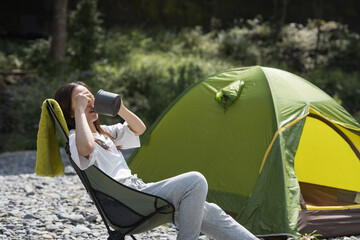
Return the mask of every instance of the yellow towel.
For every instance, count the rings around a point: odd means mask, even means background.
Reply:
[[[41,176],[54,177],[60,175],[64,173],[64,166],[61,158],[60,151],[56,138],[55,124],[50,113],[47,108],[46,99],[43,103],[42,108],[37,139],[37,157],[35,170],[37,175]],[[56,101],[52,99],[47,99],[50,101],[54,108],[55,113],[64,128],[68,136],[68,129],[62,111],[60,107]]]

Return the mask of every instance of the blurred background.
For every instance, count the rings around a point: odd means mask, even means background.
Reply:
[[[345,107],[356,119],[360,122],[360,0],[252,0],[133,0],[35,0],[6,0],[1,3],[0,18],[0,152],[36,149],[36,141],[42,102],[47,98],[52,98],[56,89],[65,83],[73,81],[85,81],[95,94],[100,88],[119,93],[127,106],[143,119],[148,127],[175,98],[187,88],[208,75],[231,68],[258,65],[280,68],[301,76],[317,85]],[[109,124],[121,120],[103,117],[101,122]]]

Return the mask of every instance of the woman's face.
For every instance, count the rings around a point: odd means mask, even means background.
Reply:
[[[75,113],[76,106],[77,102],[77,96],[80,94],[90,96],[92,100],[90,101],[84,111],[87,119],[88,123],[92,123],[96,121],[98,119],[98,115],[94,110],[94,97],[89,90],[85,87],[81,85],[79,85],[75,87],[72,93],[71,99],[72,101],[72,112]]]

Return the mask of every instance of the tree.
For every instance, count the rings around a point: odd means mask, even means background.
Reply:
[[[270,18],[273,18],[273,21],[275,21],[275,31],[274,33],[275,41],[277,41],[279,40],[281,36],[281,32],[283,27],[284,26],[287,12],[288,0],[283,0],[277,1],[279,0],[273,0],[274,5],[273,10],[273,16]]]
[[[52,59],[56,61],[63,61],[65,57],[66,52],[67,26],[66,21],[67,23],[67,4],[68,0],[54,0],[53,16],[52,23],[52,34],[50,54]]]

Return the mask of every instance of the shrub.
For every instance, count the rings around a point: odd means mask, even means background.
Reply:
[[[7,98],[5,102],[6,106],[2,105],[1,109],[5,108],[6,110],[2,118],[7,119],[4,127],[6,130],[3,136],[6,140],[2,146],[1,151],[6,150],[11,151],[36,149],[36,142],[42,102],[47,98],[52,98],[56,88],[59,86],[59,80],[55,80],[49,81],[49,79],[28,75],[13,85],[10,85],[7,91]]]
[[[360,48],[360,44],[355,40],[359,38],[358,34],[350,33],[345,25],[331,21],[327,22],[318,20],[309,20],[306,26],[299,24],[289,24],[284,27],[282,33],[282,40],[277,45],[279,49],[278,59],[283,62],[291,69],[304,72],[324,68],[331,68],[335,66],[345,69],[344,66],[349,66],[351,70],[355,70],[353,66],[359,66],[355,62],[359,60],[359,54],[353,54],[353,48]],[[358,55],[354,58],[350,58],[345,55]]]
[[[323,70],[312,71],[304,76],[311,81],[316,85],[327,93],[336,100],[351,114],[360,122],[360,100],[358,96],[360,95],[360,74],[357,72],[347,73],[338,69],[328,70],[321,69]]]
[[[100,16],[96,6],[98,2],[95,0],[81,0],[77,5],[76,10],[70,13],[69,22],[69,39],[70,47],[69,51],[71,55],[71,62],[75,68],[81,70],[79,71],[90,70],[93,63],[98,59],[100,51],[100,47],[99,42],[103,36],[103,32],[101,26],[102,21],[100,20]]]
[[[272,29],[270,23],[262,21],[261,17],[256,17],[256,18],[244,21],[243,19],[237,20],[235,26],[227,30],[219,31],[217,40],[220,46],[219,49],[222,54],[235,60],[235,62],[241,65],[269,65],[274,62],[273,58],[274,46]]]
[[[0,52],[0,69],[7,71],[9,71],[13,69],[19,69],[22,67],[23,63],[23,61],[15,54],[11,54],[7,56],[4,53]]]
[[[52,63],[49,55],[50,47],[50,41],[45,39],[36,39],[38,40],[31,41],[29,45],[25,48],[24,53],[25,51],[24,62],[24,69],[29,70],[37,72],[41,74],[47,74],[51,68],[52,67]]]

